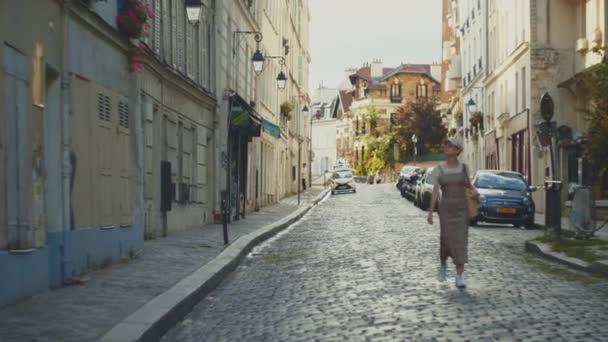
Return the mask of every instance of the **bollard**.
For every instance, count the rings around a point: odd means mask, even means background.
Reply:
[[[558,239],[561,238],[561,197],[562,181],[553,181],[545,180],[545,201],[546,205],[545,212],[545,224],[547,229],[552,229],[555,235]]]
[[[230,209],[229,211],[228,200],[228,195],[226,191],[221,192],[221,210],[222,220],[223,232],[224,244],[227,245],[229,244],[228,233],[228,224]]]

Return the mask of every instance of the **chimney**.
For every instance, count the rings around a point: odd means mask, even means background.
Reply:
[[[374,59],[371,64],[371,76],[372,78],[379,77],[383,76],[383,68],[382,61],[379,59]]]

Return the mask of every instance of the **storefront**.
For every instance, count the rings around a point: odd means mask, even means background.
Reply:
[[[245,199],[247,198],[247,182],[249,150],[248,145],[254,137],[260,137],[263,119],[239,94],[235,93],[231,96],[229,110],[229,127],[228,146],[229,174],[228,183],[229,203],[231,210],[231,218],[238,220],[245,217],[246,211]]]

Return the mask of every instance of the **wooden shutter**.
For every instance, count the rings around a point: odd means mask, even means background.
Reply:
[[[118,97],[117,105],[118,123],[116,142],[116,152],[114,160],[117,172],[114,176],[114,181],[116,185],[114,193],[114,216],[117,223],[125,225],[131,223],[131,196],[130,169],[130,151],[129,108],[128,99],[124,97]]]
[[[162,44],[161,33],[162,33],[161,24],[163,12],[161,8],[161,0],[154,0],[154,9],[155,13],[153,29],[154,39],[154,49],[156,54],[160,56],[161,50],[161,42]]]
[[[178,60],[178,45],[177,28],[178,28],[176,11],[177,7],[177,3],[181,0],[171,0],[171,15],[170,19],[171,23],[170,29],[171,39],[171,50],[172,56],[171,61],[174,68],[177,68]]]
[[[205,87],[209,86],[208,78],[209,70],[209,52],[208,48],[209,44],[208,25],[207,18],[207,14],[204,10],[201,14],[201,22],[199,25],[199,35],[197,43],[199,44],[198,51],[200,53],[199,64],[200,75],[199,76],[199,82]]]
[[[162,52],[164,60],[170,65],[173,61],[173,55],[172,44],[173,40],[172,35],[172,15],[172,0],[162,0],[162,22],[161,26],[162,34]]]
[[[112,203],[113,198],[112,191],[114,187],[113,180],[114,168],[113,161],[114,145],[116,137],[116,126],[117,120],[114,108],[115,104],[114,100],[107,90],[97,86],[96,85],[94,103],[97,109],[91,112],[94,114],[93,122],[95,122],[92,146],[93,155],[97,158],[97,175],[93,175],[94,179],[98,176],[95,182],[94,200],[96,211],[96,217],[95,222],[102,226],[112,226],[114,223]]]
[[[72,145],[73,151],[76,155],[77,167],[74,182],[74,188],[72,194],[72,204],[74,212],[74,223],[75,227],[91,227],[95,225],[95,213],[94,194],[96,190],[94,187],[94,176],[98,174],[94,171],[97,163],[92,150],[94,141],[91,133],[94,128],[100,115],[106,120],[105,103],[105,97],[98,95],[91,86],[90,81],[77,77],[73,77],[73,114],[71,123]],[[109,114],[106,119],[109,120]]]
[[[176,35],[177,43],[177,69],[180,71],[185,72],[185,14],[185,7],[183,2],[179,0],[176,0],[176,15],[175,13],[177,28],[177,37]]]
[[[188,77],[194,80],[196,75],[196,70],[194,67],[195,52],[194,47],[194,28],[192,24],[186,23],[186,72]]]

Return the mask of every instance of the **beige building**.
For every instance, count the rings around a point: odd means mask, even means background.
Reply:
[[[228,188],[233,218],[237,219],[246,215],[246,211],[274,203],[289,194],[295,193],[307,180],[310,125],[303,107],[311,103],[306,91],[308,84],[308,67],[310,60],[308,37],[310,14],[307,1],[293,0],[280,2],[238,1],[216,2],[216,15],[217,35],[215,40],[216,76],[215,93],[222,94],[214,117],[221,133],[216,135],[215,168],[216,189],[214,217],[219,218],[221,192]],[[244,108],[251,121],[250,129],[235,129],[233,123],[225,120],[234,112],[234,108]],[[264,69],[258,75],[252,67],[251,57],[258,50],[265,56]],[[287,78],[285,89],[279,89],[277,79],[280,72]],[[281,106],[288,103],[290,112],[281,111]],[[230,176],[229,180],[224,176],[228,167]]]
[[[452,2],[452,13],[447,13],[448,23],[453,17],[463,51],[460,66],[463,90],[458,116],[452,119],[452,126],[462,127],[466,150],[464,154],[467,162],[479,168],[497,168],[518,171],[527,177],[531,185],[542,185],[546,179],[558,179],[564,183],[563,199],[566,199],[568,184],[584,181],[578,176],[580,155],[575,142],[586,130],[586,123],[579,109],[588,106],[585,90],[577,84],[578,77],[600,62],[600,56],[592,52],[592,48],[606,43],[607,8],[605,0],[570,1],[566,0],[479,1],[459,0]],[[540,98],[545,93],[550,94],[555,103],[555,115],[553,119],[562,134],[554,151],[555,169],[551,169],[550,148],[541,145],[536,133],[538,125],[542,120],[540,113]],[[483,130],[474,129],[470,114],[475,114],[467,105],[472,98],[483,123]],[[534,193],[537,212],[544,212],[544,191]],[[479,135],[474,143],[470,133],[476,131]],[[583,166],[583,179],[589,170]],[[452,62],[448,75],[452,72]]]

